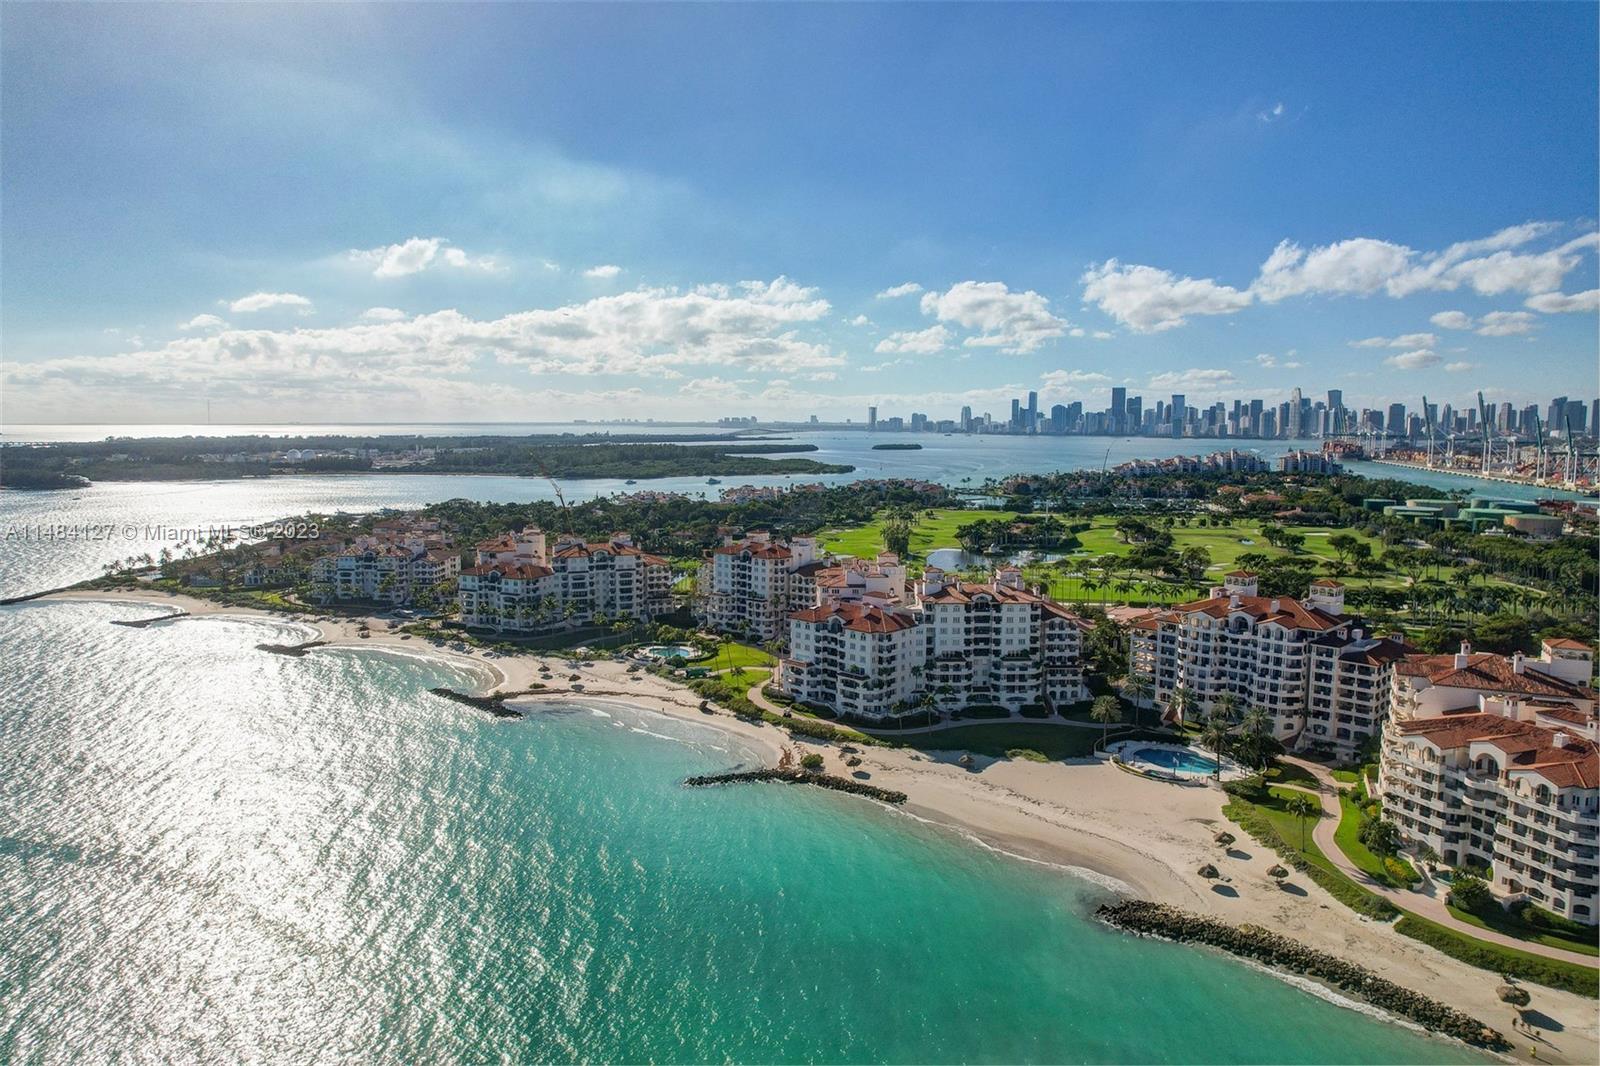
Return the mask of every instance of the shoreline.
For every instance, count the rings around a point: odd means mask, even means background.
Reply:
[[[1347,909],[1306,878],[1293,878],[1297,893],[1279,888],[1265,873],[1279,858],[1244,835],[1226,854],[1211,840],[1215,831],[1231,824],[1220,814],[1224,796],[1218,788],[1181,788],[1121,772],[1105,761],[1086,759],[1043,764],[973,755],[970,768],[958,764],[959,751],[859,747],[860,766],[847,769],[837,744],[789,734],[776,726],[740,719],[723,709],[706,714],[692,691],[648,673],[627,674],[626,664],[604,661],[581,665],[529,652],[490,659],[481,652],[444,648],[391,631],[383,620],[367,619],[372,636],[358,637],[359,618],[319,622],[153,590],[79,591],[50,594],[38,600],[120,602],[188,610],[191,617],[226,616],[272,621],[312,629],[334,649],[352,647],[454,662],[494,681],[474,694],[544,685],[543,689],[513,698],[512,705],[536,706],[541,699],[625,703],[639,710],[702,724],[739,737],[771,765],[786,747],[824,755],[825,771],[908,794],[903,810],[885,809],[956,833],[981,846],[1024,861],[1052,865],[1109,893],[1136,896],[1237,923],[1253,923],[1340,958],[1361,962],[1391,981],[1446,1001],[1503,1031],[1513,1010],[1496,997],[1499,975],[1465,965]],[[1529,984],[1534,1009],[1548,1017],[1538,1062],[1581,1063],[1600,1060],[1600,1032],[1594,1000]],[[1214,883],[1195,873],[1203,862],[1217,865],[1225,876]],[[1529,1037],[1513,1044],[1513,1057],[1531,1062]],[[542,681],[538,666],[550,663],[553,679]]]

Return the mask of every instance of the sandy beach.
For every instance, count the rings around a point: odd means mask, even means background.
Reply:
[[[970,768],[957,764],[958,752],[926,754],[906,749],[864,748],[861,766],[847,770],[835,745],[792,736],[777,727],[699,711],[700,698],[681,686],[610,661],[580,665],[535,653],[492,657],[403,638],[380,619],[370,619],[371,636],[359,636],[359,618],[329,622],[298,621],[317,629],[331,645],[400,650],[413,654],[449,657],[486,667],[499,679],[494,691],[518,691],[540,682],[540,664],[552,666],[552,681],[529,702],[555,697],[623,699],[641,708],[734,732],[775,761],[784,747],[824,753],[829,771],[841,774],[865,771],[871,784],[903,791],[910,797],[903,814],[944,826],[1019,857],[1076,868],[1130,894],[1243,923],[1255,923],[1349,960],[1468,1012],[1512,1038],[1514,1057],[1527,1061],[1590,1063],[1600,1060],[1596,1001],[1530,984],[1532,1009],[1545,1017],[1535,1059],[1533,1037],[1511,1033],[1512,1010],[1495,996],[1500,976],[1457,962],[1383,924],[1359,917],[1302,875],[1290,879],[1296,890],[1280,890],[1265,873],[1278,858],[1233,826],[1240,842],[1226,854],[1212,839],[1227,822],[1220,812],[1225,796],[1219,789],[1177,786],[1134,776],[1096,760],[1044,763],[975,757]],[[101,592],[56,593],[51,599],[137,602],[204,615],[259,616],[282,621],[284,616],[153,591]],[[1217,865],[1225,880],[1214,884],[1195,873],[1205,861]]]

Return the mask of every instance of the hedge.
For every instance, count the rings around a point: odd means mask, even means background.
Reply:
[[[1505,974],[1550,987],[1593,998],[1600,998],[1600,969],[1541,956],[1476,940],[1420,917],[1407,913],[1395,926],[1397,931],[1469,965],[1492,972]]]

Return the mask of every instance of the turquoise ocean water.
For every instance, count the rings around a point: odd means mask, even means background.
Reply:
[[[1010,859],[860,800],[807,790],[757,786],[688,790],[685,775],[739,765],[750,756],[715,730],[602,703],[542,708],[524,720],[498,720],[429,695],[427,687],[473,680],[450,664],[364,650],[327,650],[294,660],[254,650],[293,627],[222,619],[187,620],[140,630],[109,625],[148,608],[39,602],[0,611],[0,1062],[882,1061],[887,1062],[1475,1062],[1468,1050],[1328,1003],[1261,972],[1206,952],[1116,935],[1086,918],[1101,890],[1060,870]]]

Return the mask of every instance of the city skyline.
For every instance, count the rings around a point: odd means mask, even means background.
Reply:
[[[857,418],[864,407],[999,410],[1014,395],[1108,406],[1112,389],[1207,404],[1245,392],[1276,405],[1308,374],[1364,406],[1398,395],[1484,392],[1489,402],[1544,403],[1547,380],[1581,397],[1596,391],[1596,75],[1589,10],[1525,4],[1496,19],[1464,19],[1454,6],[880,7],[641,7],[621,26],[605,8],[506,6],[459,19],[446,7],[79,7],[69,20],[42,6],[2,10],[8,148],[3,197],[2,414],[7,422],[168,422],[231,421],[373,421],[713,417],[725,411]],[[1003,73],[980,60],[1010,55]]]

